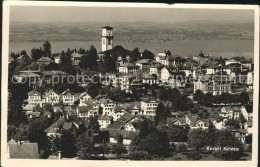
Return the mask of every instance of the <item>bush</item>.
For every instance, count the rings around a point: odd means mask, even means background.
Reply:
[[[202,157],[201,153],[199,152],[201,151],[193,151],[195,152],[188,153],[187,156],[188,159],[196,160],[200,160]]]
[[[177,148],[178,148],[178,151],[183,152],[184,152],[188,149],[187,148],[185,144],[179,144]]]
[[[131,153],[130,152],[130,156],[129,154],[131,160],[147,160],[152,158],[149,156],[147,151],[135,151]]]

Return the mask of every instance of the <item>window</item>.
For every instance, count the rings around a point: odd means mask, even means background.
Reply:
[[[103,44],[105,44],[105,39],[103,39]]]

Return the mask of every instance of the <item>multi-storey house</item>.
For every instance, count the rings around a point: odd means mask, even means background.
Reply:
[[[154,116],[157,114],[155,113],[159,103],[157,100],[150,98],[146,98],[148,99],[142,99],[141,104],[141,110],[144,112],[141,114],[148,116]]]

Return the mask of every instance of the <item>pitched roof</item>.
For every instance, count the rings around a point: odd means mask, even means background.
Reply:
[[[125,64],[120,64],[119,67],[134,67],[138,68],[140,66],[135,65],[137,64],[131,63],[123,63]]]
[[[65,90],[62,94],[63,95],[75,95],[75,93],[71,91],[69,89]]]
[[[121,116],[118,120],[118,122],[122,122],[121,123],[130,121],[131,120],[134,118],[135,118],[135,116],[128,113],[125,113],[125,114]]]
[[[47,57],[42,57],[38,59],[37,62],[52,62],[53,60],[51,58]]]
[[[27,105],[23,106],[23,110],[26,111],[33,111],[34,109],[34,105],[29,104],[25,104]]]
[[[195,127],[198,122],[203,121],[201,122],[205,123],[205,127],[208,127],[209,125],[209,119],[201,119],[197,118],[193,118],[192,117],[190,126]]]
[[[69,75],[67,73],[59,70],[53,70],[49,71],[43,71],[42,74],[47,76],[58,75]]]
[[[34,91],[30,91],[28,94],[28,96],[41,96],[41,95],[38,91],[32,90]]]
[[[98,120],[111,120],[111,118],[107,115],[99,115],[98,118]]]
[[[9,151],[10,158],[19,159],[39,159],[38,146],[38,144],[36,143],[22,143],[19,145],[15,143],[8,143]]]
[[[142,59],[138,61],[135,63],[142,64],[148,64],[153,62],[153,60],[151,59]]]
[[[73,53],[72,52],[71,57],[78,58],[82,57],[84,55],[82,54],[77,53]]]
[[[144,98],[143,97],[142,102],[148,103],[152,103],[150,102],[154,101],[157,103],[158,103],[156,99],[152,98]]]
[[[23,72],[19,74],[19,76],[26,77],[39,77],[40,75],[33,72]]]
[[[122,135],[123,137],[123,139],[127,139],[131,140],[135,139],[133,138],[138,135],[138,132],[130,131],[123,130],[119,129],[113,129],[107,128],[105,129],[104,130],[104,131],[108,131],[110,135],[110,137],[116,138],[118,135]]]
[[[69,105],[70,106],[63,106],[62,110],[66,112],[71,111],[72,111],[72,112],[76,110],[76,108],[73,108],[73,107]]]
[[[109,26],[106,26],[102,27],[102,29],[113,30],[113,28]]]
[[[240,107],[236,106],[228,106],[224,107],[226,111],[231,111],[229,110],[236,112],[240,112],[241,111]]]
[[[131,122],[131,123],[136,130],[140,130],[142,125],[142,121],[135,121]]]
[[[81,113],[86,113],[90,111],[91,110],[93,110],[93,106],[91,105],[87,106],[78,106],[78,111]]]
[[[28,115],[32,115],[32,116],[37,118],[40,117],[41,113],[42,112],[29,112],[31,113],[26,113],[26,117]]]
[[[177,121],[179,121],[184,124],[185,122],[186,124],[186,122],[185,118],[177,118],[171,117],[167,117],[167,125],[169,125]]]
[[[45,95],[47,96],[53,93],[58,94],[56,95],[60,95],[57,93],[52,89],[51,88],[48,92],[47,91]]]
[[[62,128],[66,130],[67,130],[71,128],[72,128],[72,123],[68,122],[64,122]]]
[[[119,123],[115,123],[113,124],[109,124],[107,128],[112,129],[121,129],[122,127],[123,126]]]

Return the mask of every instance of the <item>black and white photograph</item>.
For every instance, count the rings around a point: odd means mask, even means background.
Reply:
[[[48,2],[28,2],[17,3],[5,2],[4,7],[2,68],[2,104],[1,113],[2,125],[1,144],[2,162],[9,166],[7,162],[27,165],[31,161],[38,165],[46,163],[53,167],[57,163],[74,166],[80,162],[85,166],[89,163],[93,166],[112,166],[120,162],[122,166],[135,166],[135,162],[144,162],[143,166],[148,165],[169,165],[177,163],[181,165],[207,162],[207,166],[216,166],[224,162],[223,167],[238,164],[246,166],[257,166],[259,79],[259,7],[251,5],[246,6],[238,5],[184,5],[116,3]]]

